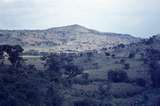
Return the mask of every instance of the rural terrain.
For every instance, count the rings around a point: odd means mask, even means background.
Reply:
[[[19,64],[14,64],[14,62],[10,61],[10,54],[5,52],[1,59],[0,70],[0,106],[160,106],[160,35],[155,35],[147,39],[139,38],[126,34],[119,34],[115,33],[101,32],[78,25],[72,25],[68,26],[52,28],[44,30],[0,30],[0,45],[12,45],[8,47],[14,48],[14,45],[18,45],[24,49],[24,50],[20,57],[17,56],[17,60]]]

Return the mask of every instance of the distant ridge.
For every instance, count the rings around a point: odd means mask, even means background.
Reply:
[[[64,51],[68,50],[75,51],[80,51],[89,50],[100,49],[104,47],[109,47],[117,45],[121,43],[125,44],[129,44],[135,42],[137,42],[141,39],[132,36],[128,34],[121,34],[104,32],[100,32],[96,30],[90,29],[80,25],[76,24],[72,25],[71,25],[59,27],[55,27],[44,30],[0,30],[0,44],[11,44],[13,45],[18,44],[26,48],[42,48],[51,49],[54,51]]]

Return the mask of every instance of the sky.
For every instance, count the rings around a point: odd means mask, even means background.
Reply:
[[[155,34],[160,34],[160,0],[0,0],[0,29],[45,29],[53,27],[64,26],[68,25],[77,24],[93,29],[105,32],[111,32],[129,34],[139,37],[148,37]]]

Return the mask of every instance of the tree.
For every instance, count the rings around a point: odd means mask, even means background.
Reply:
[[[159,88],[160,86],[159,81],[160,83],[160,76],[159,78],[160,74],[160,62],[159,64],[160,58],[160,51],[156,49],[147,49],[146,51],[147,55],[146,60],[150,68],[151,79],[152,81],[152,86],[155,87]]]
[[[130,59],[135,57],[135,53],[130,53],[128,57],[129,59],[130,57]]]
[[[159,84],[160,80],[160,65],[157,61],[153,61],[149,63],[151,76],[152,83],[153,87],[155,87],[159,88],[160,86],[160,82]]]
[[[48,68],[48,70],[51,76],[51,79],[56,82],[62,81],[63,80],[65,84],[68,83],[69,83],[70,86],[71,82],[71,81],[73,77],[77,76],[77,75],[82,73],[82,69],[77,66],[76,65],[71,62],[73,62],[73,58],[75,58],[71,55],[65,54],[52,54],[48,56],[46,60],[46,65]],[[65,75],[65,80],[64,78]]]
[[[128,80],[128,77],[126,72],[125,71],[117,70],[119,71],[114,71],[110,70],[108,73],[108,80],[114,82],[124,82]]]
[[[23,60],[21,56],[22,53],[24,49],[20,46],[18,45],[15,46],[14,45],[8,53],[9,55],[9,59],[13,66],[15,67],[19,67],[21,64],[22,59]]]
[[[22,53],[24,49],[19,45],[12,46],[10,45],[1,45],[0,48],[0,57],[1,59],[4,58],[3,55],[5,51],[9,56],[9,60],[12,64],[15,68],[16,67],[20,66],[22,60],[23,60],[21,56]]]
[[[120,61],[121,64],[125,64],[126,60],[122,59]]]
[[[124,69],[128,70],[130,68],[130,64],[129,63],[125,63],[124,65]]]
[[[72,64],[69,64],[67,65],[64,66],[65,72],[65,74],[68,75],[68,78],[72,78],[76,76],[77,76],[77,75],[82,73],[82,69],[78,68],[76,65]]]
[[[151,37],[148,39],[144,41],[146,45],[149,45],[154,43],[154,38],[157,36],[152,36],[154,37]]]
[[[106,52],[105,51],[105,56],[110,56],[110,53]]]
[[[125,46],[125,45],[121,43],[122,44],[120,44],[116,47],[120,48],[124,48]]]
[[[45,74],[45,76],[41,76],[38,72],[33,69],[28,69],[25,67],[20,68],[6,67],[6,65],[0,67],[0,106],[41,106],[61,106],[61,104],[63,100],[62,94],[60,93],[61,87],[57,84],[47,79],[46,75],[50,74],[45,71],[40,73]],[[26,73],[31,70],[32,71],[34,71],[31,73]]]
[[[113,57],[111,58],[115,58],[115,54],[110,55]]]
[[[98,102],[97,104],[96,101],[89,98],[85,98],[85,99],[77,101],[76,100],[73,104],[73,106],[98,106]]]
[[[145,80],[141,78],[137,78],[135,81],[137,85],[144,87],[145,87],[146,83],[146,81]]]

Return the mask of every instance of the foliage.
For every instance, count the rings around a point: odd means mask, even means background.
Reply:
[[[108,80],[112,82],[126,82],[128,79],[127,73],[124,71],[119,70],[115,71],[112,71],[112,70],[108,72]]]
[[[122,44],[120,44],[116,47],[120,48],[124,48],[125,46],[125,45],[121,43]]]
[[[160,76],[159,78],[160,74],[160,63],[159,65],[160,57],[160,51],[155,49],[148,49],[146,50],[147,52],[147,59],[146,60],[150,67],[151,80],[152,80],[153,87],[158,87],[159,89],[160,85],[159,83],[160,81]]]
[[[137,78],[135,82],[136,82],[137,85],[144,87],[146,86],[146,81],[145,80],[141,78]]]
[[[74,102],[74,106],[98,106],[98,102],[97,104],[94,100],[90,99],[82,99],[84,100]]]
[[[4,67],[0,67],[0,106],[41,106],[39,105],[48,106],[60,106],[62,99],[60,96],[60,93],[57,92],[59,92],[58,85],[55,84],[50,82],[49,80],[44,77],[37,75],[39,74],[34,71],[36,70],[30,70],[34,72],[31,73],[27,70],[24,68],[18,68],[3,66]],[[44,92],[43,89],[46,89]]]
[[[105,56],[110,56],[110,53],[106,52],[105,51]]]
[[[48,67],[47,71],[51,74],[49,75],[51,80],[56,82],[59,83],[63,83],[64,87],[65,86],[71,87],[71,85],[73,81],[72,81],[75,76],[77,76],[77,75],[82,73],[82,69],[77,66],[76,65],[72,63],[74,58],[73,57],[72,55],[66,54],[53,54],[49,55],[46,59],[46,66]]]
[[[2,60],[4,57],[3,55],[5,51],[9,56],[9,58],[8,58],[10,62],[11,62],[14,67],[19,67],[21,65],[22,59],[20,55],[22,54],[23,50],[23,48],[19,45],[12,46],[10,45],[0,45],[0,56]]]
[[[122,64],[124,64],[126,61],[127,60],[121,59],[120,62]]]
[[[128,57],[129,59],[130,57],[130,59],[135,57],[135,53],[130,53]]]
[[[115,54],[110,55],[113,57],[111,58],[115,58]]]
[[[129,63],[125,63],[124,65],[124,69],[128,70],[130,68],[130,64]]]

